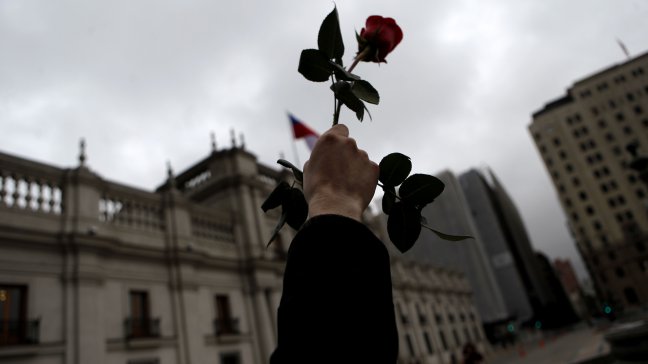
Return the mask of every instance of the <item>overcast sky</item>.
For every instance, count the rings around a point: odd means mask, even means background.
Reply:
[[[108,1],[0,0],[0,151],[64,167],[76,166],[79,138],[86,137],[89,167],[104,178],[151,190],[163,181],[167,159],[178,172],[210,153],[210,131],[215,132],[219,147],[230,147],[229,129],[245,134],[246,148],[272,166],[281,151],[295,161],[286,111],[290,111],[321,133],[331,124],[332,96],[327,84],[310,83],[296,72],[299,55],[303,48],[315,48],[319,25],[334,5],[330,0],[288,1],[212,1],[114,0]],[[369,107],[374,120],[359,123],[351,113],[343,111],[342,117],[360,146],[376,161],[396,150],[412,157],[415,172],[432,173],[448,168],[458,174],[472,167],[490,166],[518,204],[535,247],[553,257],[578,258],[550,180],[527,131],[531,113],[562,94],[573,81],[625,59],[615,39],[620,38],[634,55],[648,51],[648,0],[547,0],[539,1],[469,0],[433,1],[339,0],[337,4],[347,51],[344,61],[350,64],[356,47],[354,36],[369,15],[393,16],[403,29],[405,39],[387,59],[389,63],[380,65],[363,63],[354,72],[371,82],[381,94],[381,105]],[[298,145],[301,164],[309,155],[303,142]],[[578,273],[583,274],[582,264],[577,261]]]

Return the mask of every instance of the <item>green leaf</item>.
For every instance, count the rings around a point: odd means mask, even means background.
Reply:
[[[421,224],[421,226],[431,231],[437,235],[440,238],[447,241],[459,241],[469,239],[474,239],[474,237],[470,236],[465,236],[451,235],[440,232],[429,227],[424,224]]]
[[[303,173],[299,168],[295,166],[291,163],[290,162],[283,159],[278,159],[277,163],[289,169],[291,169],[296,180],[303,184]]]
[[[344,46],[339,23],[339,19],[337,11],[335,7],[326,17],[323,21],[320,27],[318,37],[318,49],[325,53],[328,59],[341,59],[344,53]]]
[[[277,224],[274,229],[270,239],[267,244],[266,248],[268,248],[273,241],[275,240],[286,221],[287,217],[287,212],[283,211],[281,216]]]
[[[405,180],[411,171],[412,165],[410,158],[404,154],[398,153],[391,153],[382,159],[379,165],[379,181],[383,183],[386,186],[398,186]]]
[[[354,81],[362,79],[360,77],[347,71],[344,67],[334,62],[330,61],[329,60],[329,64],[333,70],[338,80],[350,81]]]
[[[350,83],[346,81],[338,81],[332,85],[331,88],[335,94],[336,98],[350,109],[356,113],[357,118],[361,121],[363,120],[365,107],[363,102],[356,96],[352,93]]]
[[[394,186],[384,185],[383,187],[384,193],[385,191],[382,201],[382,209],[385,214],[388,215],[390,214],[390,211],[393,205],[396,201],[396,193],[395,188]]]
[[[412,247],[418,238],[421,232],[420,217],[420,211],[410,205],[406,204],[401,201],[397,201],[392,207],[388,218],[387,227],[389,238],[399,250],[404,253]]]
[[[282,212],[287,214],[286,222],[291,227],[296,230],[300,229],[303,224],[306,220],[308,215],[308,205],[302,191],[297,188],[291,188],[285,197],[282,203]]]
[[[399,190],[399,194],[402,199],[407,202],[422,209],[424,206],[430,203],[443,192],[445,186],[443,182],[434,176],[422,174],[414,174],[407,178],[402,184]]]
[[[352,85],[352,92],[359,98],[369,103],[376,104],[376,106],[379,102],[379,95],[377,91],[369,82],[362,80],[356,80]]]
[[[281,205],[286,192],[290,189],[290,185],[285,181],[281,181],[275,188],[263,203],[261,207],[264,212],[275,208]]]
[[[308,80],[316,82],[323,82],[328,80],[332,73],[331,67],[325,53],[316,49],[306,49],[302,51],[299,62],[298,71]]]

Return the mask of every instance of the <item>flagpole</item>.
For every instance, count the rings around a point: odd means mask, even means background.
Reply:
[[[297,167],[301,168],[302,166],[299,159],[297,147],[296,145],[297,145],[296,139],[293,137],[292,143],[293,151],[295,159],[296,165]]]
[[[629,52],[627,48],[623,42],[618,38],[616,40],[622,51],[629,60],[631,57]]]
[[[286,111],[286,113],[289,119],[290,131],[293,135],[292,142],[292,147],[295,159],[295,163],[298,167],[302,167],[299,158],[296,143],[294,128],[292,124],[290,112]]]

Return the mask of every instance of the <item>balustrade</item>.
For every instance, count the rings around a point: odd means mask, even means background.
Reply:
[[[203,172],[192,178],[186,182],[185,182],[181,188],[181,190],[187,190],[195,188],[198,186],[203,184],[209,180],[212,176],[211,171],[208,170]]]
[[[212,209],[201,206],[192,206],[191,213],[192,236],[199,238],[209,240],[229,242],[234,243],[233,228],[233,223],[227,215],[215,213]]]
[[[63,210],[63,190],[61,184],[63,170],[33,162],[26,161],[15,157],[0,153],[0,207],[13,208],[42,213],[61,214]]]
[[[165,229],[163,210],[161,204],[160,195],[153,193],[149,193],[114,184],[110,184],[103,192],[99,200],[98,210],[99,214],[98,219],[102,222],[109,224],[142,229],[156,231],[161,231]]]

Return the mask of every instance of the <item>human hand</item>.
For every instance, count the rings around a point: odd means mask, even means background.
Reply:
[[[362,214],[370,202],[376,190],[379,172],[379,166],[370,160],[366,152],[358,148],[354,139],[349,138],[349,129],[344,124],[337,124],[323,134],[318,140],[312,152],[310,160],[304,164],[304,194],[309,206],[309,217],[325,214],[336,214],[352,218],[361,222]]]

